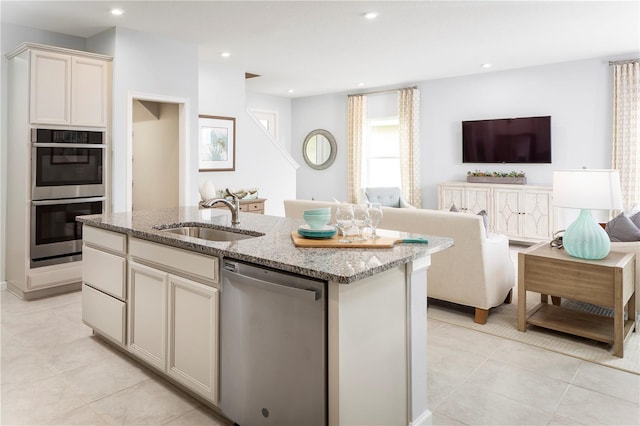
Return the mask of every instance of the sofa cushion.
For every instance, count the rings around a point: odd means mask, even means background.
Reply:
[[[623,242],[640,241],[640,228],[638,228],[630,218],[623,213],[620,214],[607,223],[605,229],[612,242]]]
[[[454,204],[456,203],[454,203],[449,210],[449,211],[454,212],[460,212],[459,208]]]

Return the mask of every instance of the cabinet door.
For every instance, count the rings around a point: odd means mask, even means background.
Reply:
[[[168,374],[181,383],[203,396],[208,400],[217,404],[218,394],[218,345],[218,318],[219,290],[181,277],[169,275],[169,310],[168,314],[169,334],[169,341]]]
[[[72,124],[80,126],[87,126],[106,127],[107,123],[107,101],[108,63],[101,60],[79,57],[72,57],[71,88],[71,120]]]
[[[165,370],[166,364],[166,351],[167,345],[166,336],[167,288],[168,274],[164,272],[130,261],[129,266],[128,319],[129,329],[129,350],[138,357],[161,370]]]
[[[448,210],[455,204],[459,209],[464,207],[464,194],[465,188],[462,186],[441,186],[440,190],[439,205],[439,209],[444,210]]]
[[[490,198],[490,188],[484,188],[468,187],[465,191],[465,201],[463,206],[463,211],[470,213],[476,214],[482,210],[489,212]]]
[[[495,211],[494,228],[496,233],[505,234],[511,237],[520,236],[520,225],[522,213],[520,207],[520,190],[497,189],[494,191],[495,205]]]
[[[71,65],[71,56],[56,53],[31,51],[30,88],[30,120],[32,124],[54,124],[67,125],[71,124],[70,109]]]
[[[552,233],[552,212],[551,193],[548,191],[532,191],[528,190],[523,193],[523,197],[522,208],[524,213],[522,216],[522,236],[526,238],[530,238],[546,240],[551,239]]]

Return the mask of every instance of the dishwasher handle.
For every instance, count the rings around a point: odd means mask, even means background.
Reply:
[[[301,298],[306,300],[317,301],[322,297],[321,290],[311,289],[304,289],[290,286],[268,281],[265,281],[257,278],[244,275],[230,270],[225,267],[224,276],[233,276],[233,280],[242,284],[249,285],[266,290]]]

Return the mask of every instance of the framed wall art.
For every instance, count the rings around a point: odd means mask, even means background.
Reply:
[[[235,171],[235,117],[227,117],[203,115],[199,115],[199,171]]]

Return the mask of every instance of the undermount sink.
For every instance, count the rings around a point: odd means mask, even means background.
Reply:
[[[234,241],[252,238],[260,235],[252,235],[214,228],[197,226],[184,226],[182,227],[178,227],[161,229],[162,231],[211,241]]]

